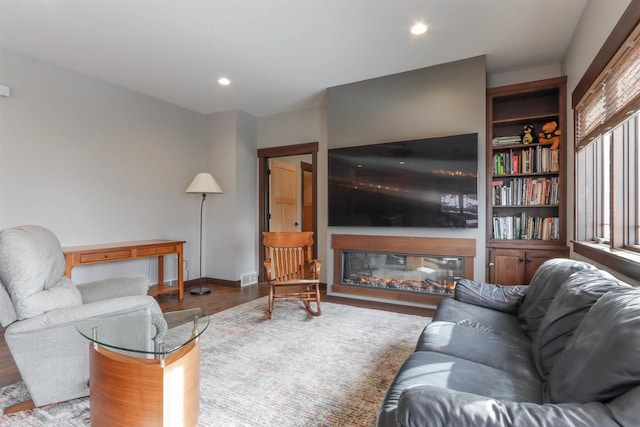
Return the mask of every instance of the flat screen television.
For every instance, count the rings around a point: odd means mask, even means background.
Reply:
[[[332,149],[328,150],[328,213],[330,226],[403,227],[456,228],[478,228],[477,195],[478,143],[477,133]]]

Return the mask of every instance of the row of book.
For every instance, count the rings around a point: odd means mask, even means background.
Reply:
[[[559,205],[559,190],[558,177],[542,177],[534,178],[530,177],[528,178],[516,178],[508,180],[497,180],[492,182],[492,194],[494,206],[524,206],[547,205]]]
[[[493,217],[493,239],[538,240],[559,240],[559,217],[532,217],[523,212],[519,215],[502,217]]]
[[[494,154],[493,159],[493,174],[496,175],[555,172],[559,171],[559,149],[551,150],[550,147],[537,145],[533,147],[531,146],[520,149],[512,149]]]

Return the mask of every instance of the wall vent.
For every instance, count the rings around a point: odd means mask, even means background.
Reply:
[[[241,286],[243,286],[257,283],[258,281],[258,273],[256,272],[250,272],[252,273],[248,273],[241,275]]]

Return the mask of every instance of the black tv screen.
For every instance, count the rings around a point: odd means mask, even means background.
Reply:
[[[476,133],[333,149],[328,150],[328,180],[329,226],[404,227],[465,228],[478,228],[477,201],[478,139]]]

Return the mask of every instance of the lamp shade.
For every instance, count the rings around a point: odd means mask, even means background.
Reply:
[[[187,193],[223,193],[220,187],[214,178],[210,173],[198,173],[193,180],[186,190]]]

